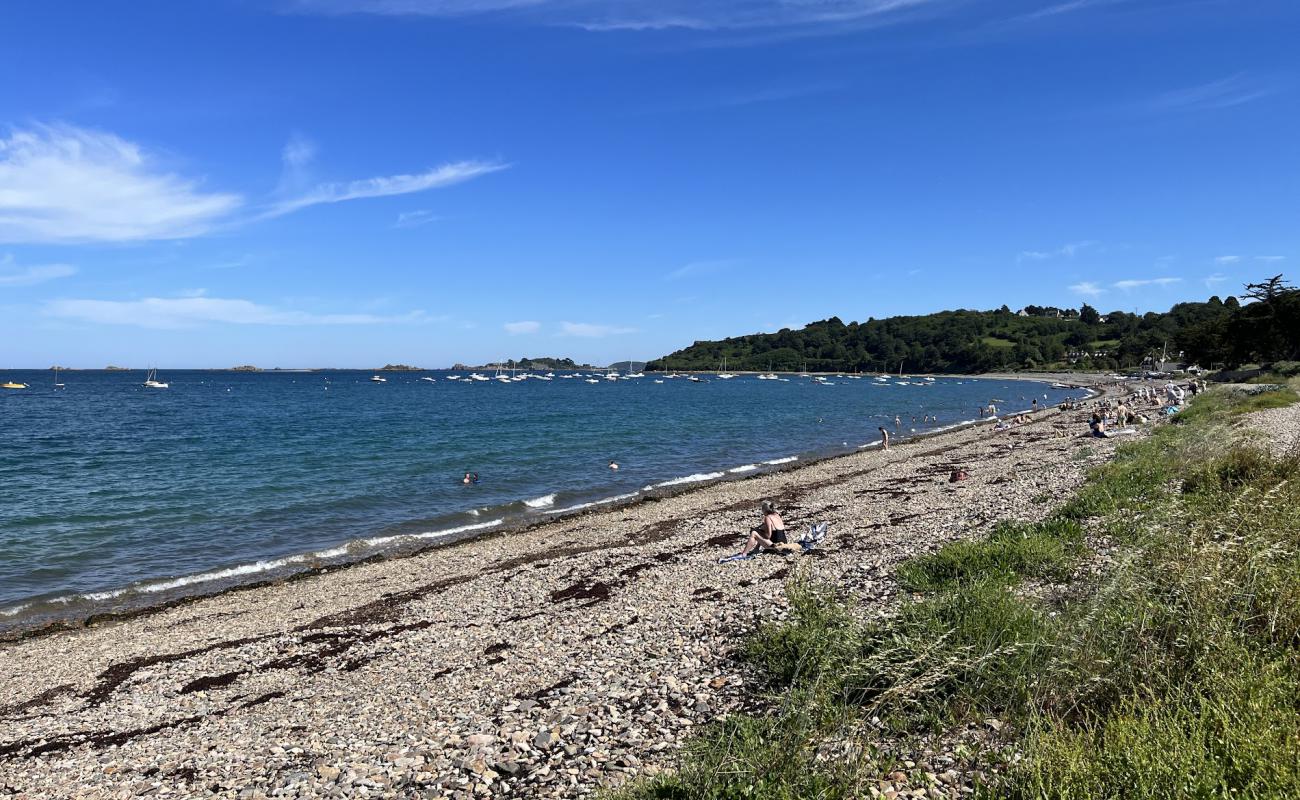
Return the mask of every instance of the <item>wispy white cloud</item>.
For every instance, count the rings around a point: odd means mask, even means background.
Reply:
[[[1106,290],[1102,288],[1097,284],[1093,282],[1084,281],[1070,285],[1069,290],[1077,294],[1085,297],[1094,298],[1104,294]]]
[[[286,214],[314,205],[407,194],[448,186],[507,168],[502,162],[458,161],[421,173],[383,176],[338,183],[307,184],[306,169],[316,156],[316,146],[300,134],[292,137],[281,152],[285,170],[274,200],[257,215],[246,209],[245,197],[235,193],[203,191],[199,179],[182,177],[166,168],[159,157],[114,134],[63,125],[35,125],[0,138],[0,243],[78,243],[150,241],[193,238],[214,230]]]
[[[428,210],[414,210],[416,211],[404,212],[399,213],[396,221],[393,226],[396,228],[409,228],[418,227],[441,220],[443,218]]]
[[[17,263],[11,253],[0,256],[0,287],[12,287],[33,285],[70,276],[76,274],[77,270],[74,266],[61,263],[23,266]]]
[[[1226,276],[1221,273],[1215,273],[1204,278],[1203,281],[1207,288],[1213,288],[1214,286],[1227,280]]]
[[[290,138],[282,150],[282,160],[287,168],[296,169],[302,169],[308,166],[315,158],[318,152],[318,148],[316,144],[301,133],[295,133]]]
[[[1224,109],[1245,104],[1272,95],[1277,91],[1277,87],[1245,73],[1238,73],[1231,76],[1161,94],[1150,102],[1149,109],[1156,112],[1185,112]]]
[[[665,277],[669,280],[679,280],[687,278],[716,274],[730,269],[739,263],[736,259],[718,259],[697,261],[688,263],[668,273]]]
[[[324,183],[301,195],[285,199],[275,204],[264,213],[262,217],[276,217],[314,205],[335,203],[358,199],[403,195],[445,187],[508,168],[509,165],[497,162],[462,161],[446,164],[422,173],[376,177],[339,183]]]
[[[589,338],[601,338],[609,336],[636,333],[637,329],[629,327],[587,323],[566,322],[560,322],[560,335]]]
[[[543,24],[571,26],[594,32],[622,32],[680,30],[703,31],[755,30],[794,27],[832,29],[865,21],[893,17],[908,9],[941,4],[941,0],[714,0],[297,0],[295,7],[300,11],[326,13],[361,13],[450,17],[513,15]]]
[[[1072,258],[1085,249],[1098,245],[1097,241],[1089,240],[1080,241],[1067,243],[1056,249],[1042,251],[1038,250],[1029,250],[1021,251],[1017,257],[1017,262],[1045,260],[1056,258]]]
[[[101,324],[163,329],[189,328],[207,324],[286,326],[366,325],[431,321],[420,311],[396,316],[383,316],[368,314],[319,314],[258,304],[248,300],[193,296],[169,298],[147,298],[125,301],[81,299],[52,300],[44,306],[44,312],[51,316]]]
[[[112,134],[64,125],[41,126],[12,131],[8,138],[0,138],[0,242],[54,243],[115,242],[187,238],[206,232],[237,210],[244,200],[236,193],[202,191],[201,180],[181,177],[162,166],[160,159],[137,145]]]
[[[1130,0],[1068,0],[1064,2],[1060,2],[1020,15],[1014,19],[1024,21],[1047,18],[1128,2]]]
[[[1151,286],[1165,287],[1171,285],[1182,282],[1182,278],[1172,277],[1159,277],[1161,278],[1143,279],[1129,279],[1117,281],[1113,285],[1115,288],[1126,291]]]
[[[541,327],[541,323],[537,321],[526,320],[506,323],[502,326],[506,332],[512,335],[530,334],[538,332]]]
[[[1267,255],[1263,256],[1255,256],[1256,261],[1264,263],[1277,263],[1286,260],[1286,256],[1276,255]]]
[[[1214,259],[1215,263],[1223,265],[1233,264],[1241,261],[1241,256],[1237,255],[1222,255],[1224,256],[1219,256]]]

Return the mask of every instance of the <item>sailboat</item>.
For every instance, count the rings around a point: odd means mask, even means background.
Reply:
[[[722,360],[722,365],[721,370],[716,377],[723,380],[733,379],[736,376],[726,371],[726,357],[724,356]]]
[[[165,389],[169,388],[168,383],[159,381],[157,379],[157,372],[156,368],[151,368],[143,385],[144,388],[160,389]]]
[[[61,383],[58,379],[59,367],[55,366],[54,369],[54,381],[53,388],[56,390],[60,389],[65,388],[65,384]]]

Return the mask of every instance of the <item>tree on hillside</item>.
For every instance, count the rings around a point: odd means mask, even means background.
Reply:
[[[1087,325],[1095,325],[1099,324],[1101,320],[1101,316],[1095,308],[1085,302],[1081,308],[1079,314],[1080,321]]]
[[[1265,362],[1300,359],[1300,291],[1283,280],[1280,274],[1260,282],[1246,285],[1244,295],[1254,301],[1238,308],[1228,323],[1226,334],[1231,343],[1233,360],[1239,363],[1251,361]]]

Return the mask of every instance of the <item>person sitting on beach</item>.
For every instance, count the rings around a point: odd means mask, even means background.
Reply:
[[[462,484],[467,485],[476,484],[480,478],[476,473],[466,471],[462,479]]]
[[[760,548],[782,552],[795,552],[801,549],[799,545],[790,543],[782,518],[771,501],[763,501],[761,507],[763,518],[761,523],[750,531],[750,535],[745,545],[740,552],[740,556],[748,556]]]
[[[1108,434],[1105,427],[1105,417],[1098,411],[1093,413],[1089,424],[1090,428],[1090,435],[1097,438],[1108,438]]]

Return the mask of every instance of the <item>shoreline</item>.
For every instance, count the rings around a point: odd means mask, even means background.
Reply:
[[[1106,459],[1118,440],[1079,440],[1081,411],[1037,413],[1028,424],[996,433],[976,425],[891,448],[862,451],[790,469],[687,490],[671,497],[554,520],[511,536],[493,535],[426,552],[192,600],[127,619],[0,644],[0,671],[11,677],[0,689],[0,786],[19,787],[19,797],[104,798],[167,788],[232,797],[249,790],[309,797],[368,792],[374,795],[577,797],[667,765],[693,728],[740,706],[746,679],[729,655],[739,632],[784,613],[784,584],[793,574],[809,572],[883,612],[894,591],[893,565],[957,538],[977,536],[1003,518],[1036,519],[1079,484],[1088,468]],[[775,499],[795,535],[813,521],[830,522],[830,536],[813,553],[719,565],[716,558],[737,550],[762,498]],[[954,466],[970,470],[970,480],[948,483]]]
[[[415,557],[477,541],[529,532],[549,524],[666,500],[722,484],[743,482],[778,473],[790,472],[879,448],[878,440],[845,450],[839,447],[801,453],[731,468],[722,467],[694,475],[673,477],[631,493],[588,502],[566,509],[510,513],[505,510],[514,502],[500,506],[501,519],[475,522],[420,534],[398,534],[391,537],[357,538],[307,552],[291,553],[223,566],[188,574],[153,578],[143,584],[45,599],[26,599],[0,611],[0,644],[130,619],[232,592],[262,588],[372,563]],[[956,434],[994,423],[996,418],[977,418],[893,438],[895,446]],[[1035,373],[1018,376],[991,373],[987,375],[935,375],[948,378],[1003,380],[1015,379],[1047,384],[1060,377],[1057,373]],[[61,614],[53,608],[46,613],[23,614],[34,606],[47,607],[57,603],[87,607]],[[1094,396],[1103,376],[1093,376],[1096,381],[1071,385]],[[351,554],[353,545],[369,546],[372,552]],[[380,545],[386,538],[393,540],[386,548]],[[239,580],[242,575],[260,575],[254,578]],[[533,501],[520,500],[526,507]]]

